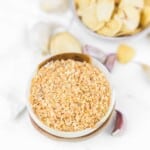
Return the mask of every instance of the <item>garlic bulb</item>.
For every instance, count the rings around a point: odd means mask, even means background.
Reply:
[[[62,12],[67,10],[69,3],[69,1],[67,0],[40,0],[40,7],[43,11],[48,12]]]

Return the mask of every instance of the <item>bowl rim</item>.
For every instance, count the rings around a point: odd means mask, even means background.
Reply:
[[[93,132],[102,126],[110,116],[112,113],[115,106],[115,95],[114,88],[112,86],[111,77],[110,79],[110,74],[104,65],[100,62],[94,58],[90,56],[86,55],[91,58],[91,63],[100,69],[105,76],[108,81],[110,85],[111,91],[111,99],[109,109],[104,117],[98,122],[94,128],[90,128],[80,131],[71,132],[67,132],[56,130],[52,128],[50,128],[40,121],[36,115],[33,111],[32,106],[29,99],[31,83],[31,81],[34,76],[37,72],[38,68],[36,71],[34,71],[31,77],[31,79],[28,85],[30,85],[27,87],[29,87],[26,92],[27,98],[27,107],[29,114],[35,123],[42,129],[48,133],[58,137],[67,138],[76,138],[85,136]],[[54,56],[50,56],[47,60],[52,57],[57,55],[52,55]],[[40,64],[44,62],[45,62],[45,60],[40,63]],[[65,54],[69,54],[67,53],[62,53]],[[81,55],[85,55],[87,54],[83,54]],[[78,53],[73,53],[76,54]]]
[[[115,39],[116,41],[129,39],[134,38],[140,37],[145,35],[150,32],[150,26],[148,26],[139,32],[136,33],[131,35],[121,36],[115,37],[107,36],[99,34],[98,34],[90,29],[83,23],[82,22],[78,15],[77,15],[75,6],[74,1],[75,0],[71,0],[71,8],[73,15],[73,16],[75,20],[79,25],[82,29],[83,29],[89,34],[96,37],[97,38],[107,40],[113,41],[112,40],[114,41]]]

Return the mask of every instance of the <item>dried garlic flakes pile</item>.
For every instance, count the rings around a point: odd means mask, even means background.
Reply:
[[[150,0],[99,0],[75,0],[75,5],[77,13],[81,20],[88,28],[97,33],[106,36],[114,37],[119,36],[131,35],[141,31],[143,29],[149,25],[150,25]]]

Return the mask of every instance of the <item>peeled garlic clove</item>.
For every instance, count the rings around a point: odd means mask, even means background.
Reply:
[[[42,22],[38,22],[40,23],[37,23],[34,25],[33,26],[30,30],[29,28],[29,39],[30,45],[35,47],[37,49],[43,51],[48,51],[48,47],[49,39],[52,33],[52,28],[50,24]]]
[[[82,47],[80,41],[70,33],[68,32],[61,32],[59,33],[58,33],[52,36],[50,40],[49,49],[50,47],[50,53],[53,54],[57,54],[61,53],[72,52],[81,53],[82,51]]]
[[[59,12],[66,11],[68,7],[69,3],[69,1],[67,0],[40,0],[40,6],[43,11],[48,12]]]
[[[104,64],[109,71],[111,72],[114,66],[116,59],[116,53],[112,53],[108,55],[107,55],[106,59],[104,63]]]
[[[94,57],[100,61],[102,63],[104,63],[106,59],[107,55],[102,51],[99,49],[89,45],[85,45],[82,50],[82,52],[89,55]]]
[[[120,131],[121,131],[124,124],[124,119],[123,115],[120,111],[116,110],[114,111],[116,111],[116,115],[114,128],[112,132],[113,137],[114,136],[120,133]]]
[[[124,44],[120,44],[117,50],[117,59],[120,63],[124,64],[128,63],[133,59],[135,55],[135,51],[134,48],[131,47],[131,46]]]

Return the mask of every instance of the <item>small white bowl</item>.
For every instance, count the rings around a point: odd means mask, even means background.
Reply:
[[[94,128],[89,128],[81,131],[73,132],[65,132],[57,130],[50,128],[41,122],[33,111],[32,107],[29,100],[28,100],[27,105],[28,111],[30,115],[30,116],[35,123],[42,129],[48,133],[55,136],[65,138],[73,138],[82,137],[87,135],[93,132],[97,129],[99,128],[108,120],[112,113],[114,109],[115,105],[115,99],[114,90],[112,86],[110,76],[108,71],[103,64],[102,64],[97,60],[84,54],[72,53],[65,53],[60,55],[72,54],[76,56],[77,57],[79,57],[79,55],[82,55],[87,57],[90,58],[92,64],[98,68],[102,71],[109,82],[110,83],[111,91],[111,97],[109,109],[105,116],[98,122]],[[29,86],[28,93],[28,98],[29,98],[30,91],[30,87]],[[48,62],[46,61],[53,57],[54,56],[51,57],[45,61],[44,62]],[[57,56],[59,55],[55,55],[54,57]],[[43,61],[42,63],[40,64],[43,64]]]
[[[83,30],[94,37],[98,38],[99,39],[109,40],[114,41],[127,40],[133,38],[137,38],[135,39],[143,37],[149,33],[150,33],[150,27],[148,27],[144,29],[139,32],[132,35],[120,36],[116,37],[112,37],[99,34],[95,32],[90,29],[85,25],[84,24],[79,17],[76,12],[76,10],[74,0],[72,0],[71,3],[71,8],[73,15],[74,19],[79,26]]]

